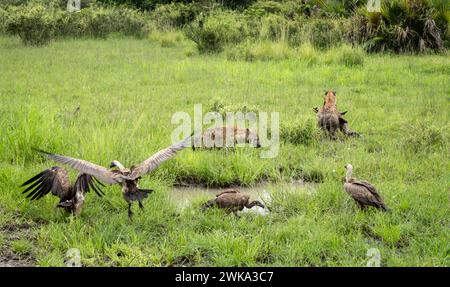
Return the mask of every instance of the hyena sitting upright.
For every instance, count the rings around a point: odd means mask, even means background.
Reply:
[[[339,128],[346,136],[359,136],[358,132],[352,131],[348,128],[348,122],[342,117],[348,112],[338,112],[336,104],[336,92],[329,90],[325,92],[324,104],[322,108],[318,109],[317,107],[314,107],[313,110],[317,115],[318,124],[321,129],[326,130],[329,134],[331,138],[336,139],[336,132]]]

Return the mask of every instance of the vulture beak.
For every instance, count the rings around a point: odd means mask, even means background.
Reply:
[[[113,162],[111,162],[110,167],[111,168],[117,167],[116,166],[114,162]]]

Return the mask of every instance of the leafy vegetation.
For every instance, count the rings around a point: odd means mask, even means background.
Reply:
[[[3,257],[17,258],[20,264],[35,264],[41,266],[64,266],[68,248],[79,248],[83,266],[366,266],[368,248],[376,248],[381,252],[381,266],[448,266],[449,219],[448,178],[449,115],[441,109],[447,105],[449,58],[443,55],[407,56],[363,54],[364,65],[345,65],[328,59],[327,52],[310,48],[316,59],[314,63],[296,57],[274,61],[230,61],[224,56],[199,55],[186,57],[182,40],[166,47],[149,39],[117,38],[106,40],[84,39],[64,39],[43,47],[25,47],[15,37],[1,37],[0,117],[0,232],[3,243],[0,251]],[[280,111],[282,138],[279,155],[273,159],[260,159],[259,150],[243,148],[232,151],[194,151],[187,149],[141,180],[141,186],[157,190],[144,202],[146,210],[136,213],[133,223],[129,222],[120,190],[117,186],[105,188],[106,196],[101,199],[90,193],[80,217],[70,216],[55,208],[57,199],[49,196],[35,202],[25,200],[18,185],[34,174],[55,164],[32,151],[33,147],[83,158],[105,166],[115,158],[127,165],[140,162],[155,151],[170,144],[171,118],[174,112],[185,111],[192,115],[194,103],[202,103],[205,111],[246,110]],[[268,216],[247,213],[238,218],[227,216],[221,211],[200,212],[199,207],[208,197],[200,196],[182,209],[172,200],[174,183],[200,183],[208,186],[255,185],[269,180],[266,190],[272,194],[271,211]],[[336,88],[339,109],[348,110],[346,118],[352,128],[363,134],[362,138],[329,140],[315,127],[315,115],[311,108],[322,104],[323,88]],[[343,166],[350,162],[355,166],[355,177],[368,180],[378,188],[392,211],[389,215],[371,210],[361,213],[342,188]],[[302,190],[292,189],[290,181],[308,183]]]
[[[367,249],[376,248],[381,252],[381,266],[449,266],[448,171],[450,132],[447,94],[449,90],[450,63],[446,49],[449,44],[447,1],[388,1],[379,13],[369,13],[364,9],[365,1],[226,1],[226,6],[214,1],[121,0],[89,1],[79,13],[64,12],[64,0],[7,0],[0,3],[0,132],[0,257],[19,265],[65,266],[67,249],[79,248],[83,266],[365,266]],[[260,158],[260,150],[247,148],[228,150],[185,150],[140,181],[141,186],[157,190],[144,202],[146,209],[136,213],[133,223],[128,221],[119,187],[104,187],[107,194],[103,199],[88,193],[85,207],[78,218],[55,209],[56,198],[48,196],[34,203],[24,199],[18,186],[29,177],[55,164],[33,151],[33,147],[86,159],[105,166],[115,158],[127,165],[140,162],[156,151],[170,144],[171,118],[175,112],[184,111],[193,116],[193,104],[203,104],[203,112],[279,112],[281,122],[279,155],[271,159]],[[209,197],[201,195],[182,207],[173,198],[183,191],[172,189],[177,184],[190,184],[216,188],[235,186],[263,186],[271,195],[269,216],[245,212],[239,219],[217,210],[201,213],[199,207]],[[332,142],[317,128],[312,107],[323,104],[323,89],[336,89],[339,110],[348,110],[346,117],[351,127],[363,135],[359,138],[340,138]],[[373,211],[361,212],[342,189],[345,163],[354,164],[356,177],[368,180],[378,188],[392,212],[388,214]],[[409,53],[431,53],[427,55],[413,55]],[[116,37],[116,33],[133,37]],[[393,52],[405,55],[372,52]]]

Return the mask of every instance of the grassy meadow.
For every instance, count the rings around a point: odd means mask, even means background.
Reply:
[[[185,40],[156,37],[143,39],[110,37],[106,40],[60,40],[43,47],[23,46],[18,38],[0,37],[0,264],[51,266],[65,266],[65,254],[69,248],[79,248],[83,266],[367,266],[367,249],[376,248],[381,252],[381,266],[450,266],[449,196],[450,60],[448,55],[403,56],[384,54],[364,55],[353,66],[353,61],[334,57],[346,51],[318,52],[304,47],[290,56],[251,61],[231,56],[227,52],[217,55],[198,55]],[[56,208],[57,198],[49,195],[36,202],[29,202],[21,193],[20,184],[37,173],[56,164],[33,152],[32,147],[85,159],[107,167],[114,158],[128,166],[139,163],[155,152],[171,143],[170,134],[176,126],[170,123],[174,112],[183,111],[193,115],[194,104],[202,104],[204,113],[218,102],[235,108],[254,107],[261,111],[281,113],[282,137],[279,156],[272,159],[261,159],[257,150],[245,148],[230,152],[185,150],[139,182],[142,187],[157,190],[144,201],[145,208],[142,212],[135,207],[135,218],[129,222],[119,186],[106,187],[104,199],[89,193],[80,217],[68,215]],[[178,183],[201,184],[211,187],[252,186],[271,181],[271,213],[267,216],[244,214],[238,218],[218,210],[203,213],[198,209],[205,198],[198,198],[181,211],[169,197],[172,186]],[[323,89],[336,89],[339,110],[349,110],[346,116],[351,128],[363,134],[361,138],[329,140],[317,129],[312,107],[323,104]],[[342,180],[345,163],[353,163],[355,177],[368,180],[378,188],[392,212],[361,211],[343,190]],[[284,187],[293,180],[315,183],[314,192],[291,192]]]

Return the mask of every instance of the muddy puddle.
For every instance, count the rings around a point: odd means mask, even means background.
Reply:
[[[280,191],[306,193],[311,194],[315,192],[316,188],[315,184],[306,184],[302,182],[293,182],[291,183],[287,183],[279,184],[271,183],[259,184],[252,187],[219,188],[211,188],[192,186],[177,186],[172,188],[170,192],[170,197],[176,204],[178,208],[182,209],[190,204],[194,200],[198,198],[208,199],[212,199],[218,194],[226,190],[233,189],[239,190],[242,193],[250,195],[250,200],[259,200],[267,204],[270,204],[272,197],[272,193]],[[254,207],[253,209],[261,213],[260,207]],[[246,212],[249,211],[245,209],[242,211]]]

